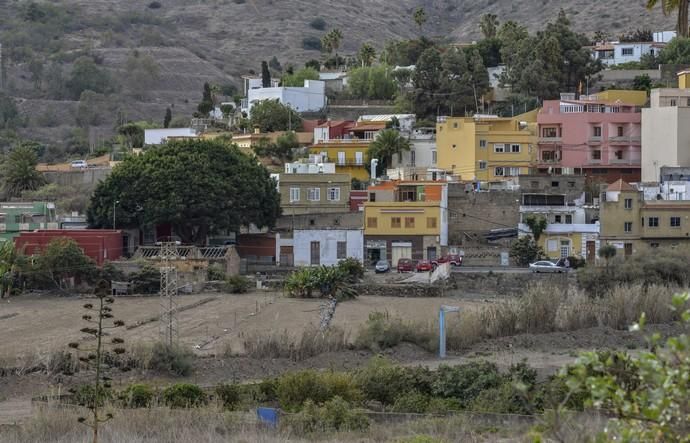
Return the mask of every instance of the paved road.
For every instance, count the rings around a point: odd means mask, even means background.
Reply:
[[[484,267],[476,266],[478,267],[468,266],[462,266],[460,267],[453,267],[451,272],[458,273],[486,273],[490,272],[497,273],[529,273],[529,268],[507,267]]]

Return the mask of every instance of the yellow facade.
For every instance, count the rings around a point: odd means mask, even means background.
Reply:
[[[595,99],[606,102],[618,102],[640,106],[644,106],[647,102],[648,99],[646,91],[624,90],[606,90],[593,95],[597,98]]]
[[[537,159],[536,136],[536,123],[537,109],[528,113],[511,118],[501,118],[490,116],[462,117],[448,117],[442,122],[437,123],[437,166],[452,173],[462,180],[499,181],[526,174]]]
[[[679,73],[678,74],[678,78],[679,88],[682,89],[686,89],[690,88],[690,71],[683,71]]]
[[[442,224],[440,202],[436,202],[366,202],[364,208],[364,232],[366,236],[386,236],[399,235],[422,236],[440,236]]]
[[[369,144],[368,141],[362,141],[343,140],[339,141],[330,141],[326,143],[321,143],[313,145],[309,149],[309,154],[325,154],[324,162],[333,162],[336,166],[336,173],[343,174],[349,174],[351,177],[361,181],[366,181],[370,178],[367,152]]]
[[[559,246],[567,244],[571,251],[570,255],[578,257],[582,256],[579,246],[582,244],[582,233],[578,232],[574,232],[570,233],[549,234],[543,233],[540,237],[538,244],[542,249],[546,257],[551,260],[559,260],[562,256]],[[559,248],[555,250],[550,250],[548,247],[549,241],[556,241]]]

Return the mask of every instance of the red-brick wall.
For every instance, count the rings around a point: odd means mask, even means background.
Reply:
[[[28,255],[40,254],[43,249],[55,238],[65,237],[75,240],[84,253],[95,261],[99,267],[106,261],[111,261],[116,260],[122,257],[122,232],[118,230],[85,229],[83,230],[42,230],[31,232],[23,232],[14,240],[16,248]]]

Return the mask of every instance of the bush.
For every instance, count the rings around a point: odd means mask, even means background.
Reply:
[[[207,280],[212,281],[224,281],[227,277],[225,271],[221,265],[217,264],[211,264],[207,270]]]
[[[412,391],[414,392],[408,392],[398,396],[393,405],[393,411],[401,413],[417,413],[422,414],[427,412],[429,405],[429,398],[421,393]]]
[[[148,8],[153,9],[157,9],[161,8],[162,4],[160,2],[156,1],[153,1],[148,4]]]
[[[249,289],[252,285],[250,280],[240,274],[235,276],[231,276],[226,278],[226,283],[225,287],[227,292],[235,294],[243,293],[247,293]]]
[[[466,407],[483,391],[493,388],[499,387],[503,382],[503,378],[494,363],[484,362],[474,362],[453,367],[443,365],[438,368],[435,379],[432,385],[432,392],[434,396],[446,398],[453,397],[459,400],[462,405]]]
[[[160,292],[160,270],[149,264],[144,264],[138,272],[131,274],[129,278],[133,293],[138,294],[154,294]]]
[[[94,401],[97,400],[99,406],[103,406],[106,400],[112,399],[112,391],[101,384],[99,387],[98,398],[96,399],[95,390],[94,386],[90,384],[83,384],[69,391],[74,395],[74,401],[81,406],[89,406],[94,404]]]
[[[510,251],[510,255],[515,261],[518,266],[526,266],[544,256],[542,248],[538,246],[531,236],[525,236],[512,243]]]
[[[519,389],[514,383],[508,380],[497,387],[481,391],[471,403],[469,409],[476,412],[484,412],[528,415],[534,412],[533,408],[524,392]]]
[[[151,356],[149,364],[150,369],[163,373],[167,373],[178,376],[187,376],[191,374],[193,369],[193,362],[194,356],[192,352],[183,348],[175,346],[170,346],[163,343],[159,342],[155,343],[151,351]]]
[[[366,399],[379,401],[384,404],[393,404],[398,396],[411,392],[416,392],[427,396],[431,394],[431,386],[434,376],[428,368],[406,368],[393,365],[391,361],[382,357],[374,357],[368,362],[367,366],[355,372],[354,377],[356,385],[364,394]]]
[[[199,386],[193,384],[183,383],[178,383],[166,388],[163,392],[163,399],[166,405],[172,408],[188,408],[201,406],[205,404],[207,399],[205,394]]]
[[[313,370],[304,370],[283,375],[276,380],[276,393],[281,407],[289,411],[298,411],[308,399],[317,404],[323,403],[337,396],[342,398],[349,402],[357,402],[361,400],[362,394],[349,374],[333,372],[317,372]]]
[[[363,264],[359,260],[349,257],[345,259],[340,261],[337,266],[350,278],[348,278],[351,282],[355,282],[363,278],[365,270]]]
[[[437,332],[427,328],[423,327],[418,324],[408,323],[399,318],[393,319],[389,318],[388,313],[377,312],[369,313],[369,317],[363,328],[360,330],[355,342],[355,347],[369,349],[374,352],[393,347],[403,342],[413,343],[429,351],[436,349],[438,345]]]
[[[336,266],[304,267],[297,270],[290,274],[285,281],[284,288],[289,297],[306,298],[310,298],[318,291],[321,297],[333,297],[339,300],[344,300],[354,298],[357,294],[348,284],[352,278],[349,272],[358,273],[357,269],[349,262],[342,267]]]
[[[322,18],[318,17],[310,21],[309,26],[314,29],[319,30],[324,30],[326,27],[326,21]]]
[[[241,399],[239,386],[237,385],[220,384],[216,387],[215,391],[218,399],[224,408],[231,410],[235,408],[239,403]]]
[[[321,40],[317,37],[310,36],[308,37],[304,37],[302,41],[302,45],[303,49],[307,50],[311,50],[320,51],[322,48]]]
[[[155,396],[153,389],[149,386],[144,384],[132,384],[120,393],[119,397],[125,407],[136,408],[145,408],[151,406]]]
[[[297,414],[287,417],[286,422],[287,426],[298,433],[305,434],[317,432],[356,431],[360,431],[368,429],[369,425],[369,420],[362,412],[352,408],[351,404],[339,396],[337,396],[332,399],[327,401],[320,407],[314,402],[310,400],[305,403],[303,410]]]

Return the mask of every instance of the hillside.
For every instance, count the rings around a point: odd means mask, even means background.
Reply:
[[[117,114],[129,119],[161,120],[167,106],[172,106],[174,115],[189,116],[200,98],[203,82],[241,86],[240,76],[252,69],[258,71],[261,61],[276,57],[283,64],[300,64],[307,60],[320,57],[320,51],[303,49],[303,39],[307,37],[319,38],[330,28],[340,28],[344,36],[340,54],[353,54],[365,40],[380,49],[387,40],[414,37],[420,33],[411,17],[415,7],[423,6],[429,18],[422,31],[425,35],[458,41],[468,41],[479,37],[478,19],[485,13],[495,13],[500,21],[513,20],[526,24],[533,30],[539,29],[564,7],[578,31],[590,33],[602,29],[613,35],[634,28],[673,29],[673,17],[664,17],[660,11],[647,12],[644,8],[644,0],[611,0],[607,2],[588,0],[559,1],[555,0],[482,0],[475,2],[462,2],[457,0],[200,0],[193,2],[178,0],[123,0],[116,2],[101,0],[56,0],[49,3],[50,13],[37,17],[41,28],[26,30],[22,25],[31,1],[0,0],[3,15],[0,19],[0,33],[6,65],[8,93],[22,100],[20,108],[29,119],[22,135],[65,142],[71,136],[79,104],[61,97],[56,100],[30,82],[29,57],[42,59],[44,63],[56,60],[64,65],[66,74],[77,55],[86,51],[97,57],[98,61],[120,85],[125,84],[125,61],[134,50],[151,56],[158,66],[159,76],[144,94],[135,95],[122,86],[104,102],[100,110],[105,115],[92,125],[102,128],[89,138],[108,137],[115,123]],[[314,29],[309,23],[318,16],[326,20],[325,30]]]

